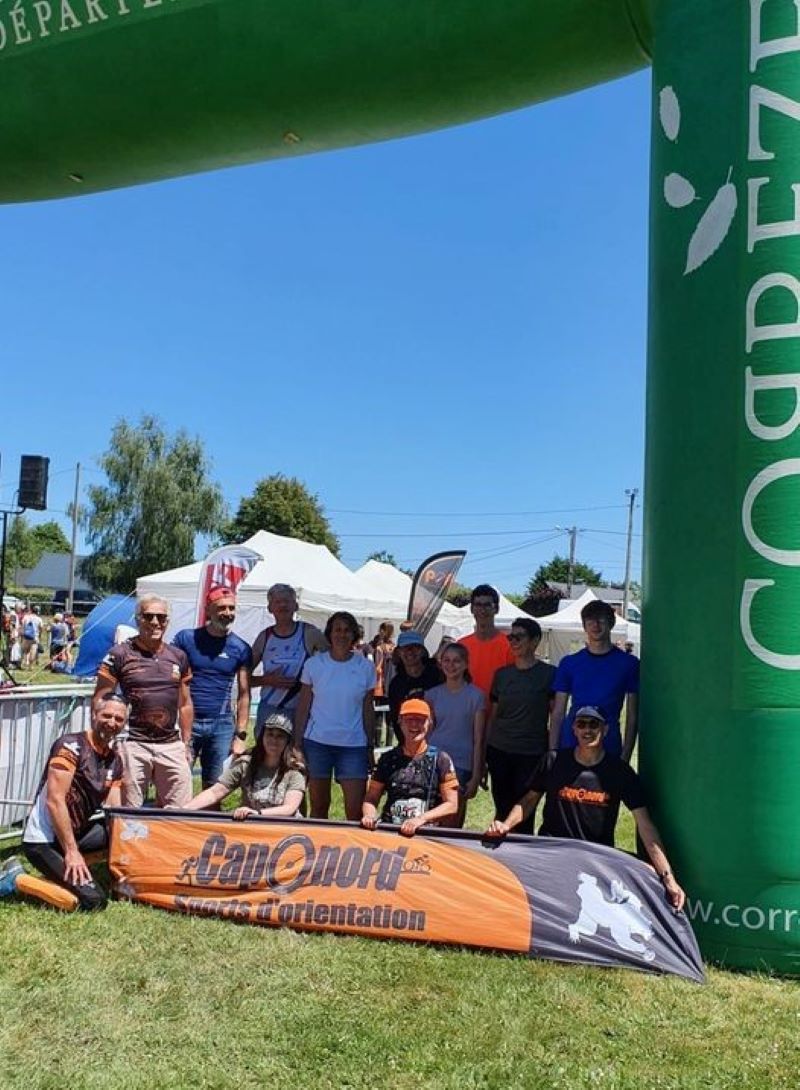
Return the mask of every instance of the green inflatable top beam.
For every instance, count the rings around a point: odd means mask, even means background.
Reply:
[[[501,113],[623,75],[649,63],[650,0],[0,0],[0,201],[54,198],[152,181],[193,172],[410,135]]]

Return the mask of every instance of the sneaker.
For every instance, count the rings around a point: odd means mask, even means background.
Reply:
[[[16,889],[16,881],[18,876],[25,871],[20,861],[17,857],[10,857],[0,871],[0,897],[8,896],[14,893]]]

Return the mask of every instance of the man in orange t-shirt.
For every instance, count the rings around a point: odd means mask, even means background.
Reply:
[[[475,685],[483,691],[488,707],[491,688],[495,672],[502,667],[512,665],[515,660],[506,634],[496,628],[494,620],[499,608],[499,593],[490,585],[482,584],[474,588],[471,595],[470,608],[475,620],[475,632],[458,641],[467,648],[469,656],[469,672]]]

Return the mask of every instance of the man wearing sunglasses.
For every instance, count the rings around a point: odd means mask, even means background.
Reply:
[[[131,707],[128,738],[121,750],[123,764],[122,805],[136,807],[142,806],[151,783],[155,787],[157,806],[182,808],[192,799],[191,765],[194,757],[191,745],[193,709],[189,688],[191,669],[185,652],[164,642],[169,620],[168,604],[160,598],[149,595],[139,600],[136,611],[137,635],[112,647],[99,667],[93,705],[118,688]]]
[[[605,751],[604,740],[609,728],[606,715],[598,707],[584,706],[576,711],[572,728],[577,744],[571,749],[548,753],[532,776],[527,791],[513,807],[505,819],[493,821],[485,832],[487,837],[502,837],[535,813],[540,799],[545,796],[543,820],[539,835],[584,840],[613,847],[620,802],[624,802],[633,815],[640,839],[673,907],[678,910],[683,908],[685,893],[675,880],[658,831],[646,808],[644,791],[638,776],[625,761]]]

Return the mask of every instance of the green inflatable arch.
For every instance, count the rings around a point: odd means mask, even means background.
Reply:
[[[800,459],[800,13],[793,0],[0,0],[0,201],[61,197],[226,166],[398,137],[515,109],[653,65],[652,204],[646,475],[642,763],[654,792],[655,810],[691,899],[693,921],[705,954],[733,966],[800,970],[800,846],[795,791],[800,785],[800,530],[797,496]]]

